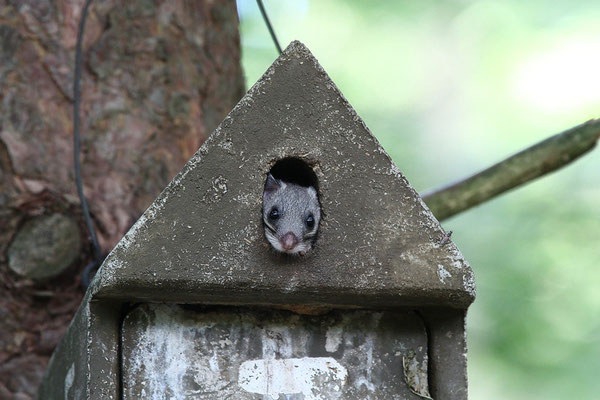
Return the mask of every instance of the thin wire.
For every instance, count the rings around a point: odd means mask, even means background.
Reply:
[[[86,266],[83,275],[83,283],[86,288],[89,281],[89,272],[101,263],[102,257],[101,251],[90,215],[88,206],[83,191],[80,156],[80,108],[81,88],[80,88],[82,61],[82,43],[88,9],[92,0],[87,0],[82,11],[77,38],[75,57],[74,86],[74,157],[75,179],[85,221],[91,236],[93,248],[94,261]]]
[[[269,31],[273,41],[280,55],[282,53],[282,49],[279,43],[273,28],[268,17],[262,1],[263,0],[256,0],[266,25]]]

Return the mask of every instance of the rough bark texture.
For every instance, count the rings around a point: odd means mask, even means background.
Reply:
[[[84,0],[45,0],[11,1],[1,0],[0,5],[0,398],[29,398],[35,392],[49,356],[61,336],[82,296],[79,273],[90,257],[87,233],[82,220],[74,182],[72,147],[72,81],[77,28]],[[234,1],[132,0],[124,2],[106,0],[92,3],[87,22],[83,48],[84,66],[82,84],[82,155],[84,187],[103,252],[109,251],[200,145],[245,91],[241,68],[237,14]],[[82,252],[67,270],[51,280],[37,281],[20,276],[8,268],[8,250],[19,231],[36,217],[57,214],[70,218],[78,225],[81,234]]]

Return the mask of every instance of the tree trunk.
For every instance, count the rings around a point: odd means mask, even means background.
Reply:
[[[73,76],[76,35],[84,0],[38,0],[16,1],[0,0],[0,392],[0,398],[29,398],[35,393],[49,356],[63,333],[82,297],[80,272],[91,257],[90,244],[76,193],[73,164]],[[81,117],[82,169],[84,189],[103,252],[108,252],[197,149],[244,92],[235,1],[131,0],[126,1],[104,0],[91,3],[83,44],[83,60]]]

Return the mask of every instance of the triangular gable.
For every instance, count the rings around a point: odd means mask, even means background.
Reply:
[[[316,304],[344,306],[390,306],[441,305],[466,308],[475,297],[472,271],[452,242],[440,245],[443,229],[307,48],[299,42],[293,42],[250,90],[109,255],[93,283],[94,296],[136,300],[149,300],[188,303],[267,304]],[[261,216],[261,200],[265,179],[272,163],[286,156],[297,156],[312,164],[318,176],[323,215],[316,247],[304,257],[283,257],[271,251],[264,237]]]

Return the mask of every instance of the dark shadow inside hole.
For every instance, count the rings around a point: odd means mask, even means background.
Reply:
[[[319,192],[317,176],[311,166],[301,159],[293,157],[287,157],[276,162],[273,166],[270,171],[274,178],[287,182],[307,187],[312,186]]]

